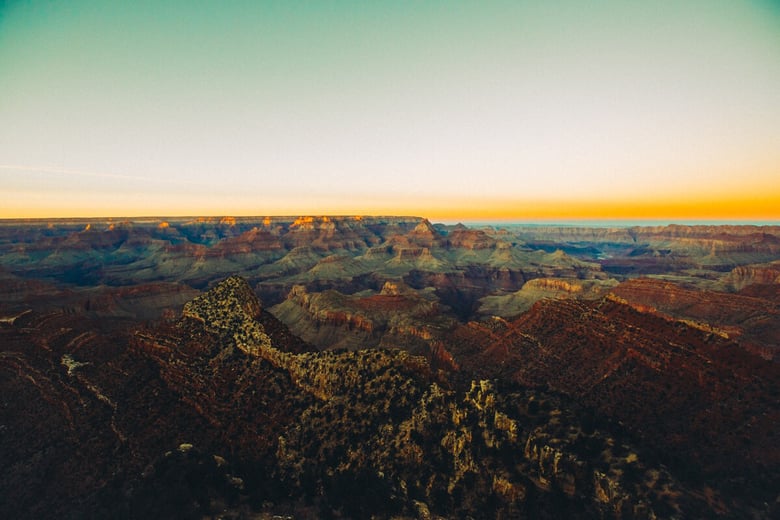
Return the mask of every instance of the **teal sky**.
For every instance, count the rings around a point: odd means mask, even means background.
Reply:
[[[13,1],[0,2],[0,217],[179,214],[413,213],[434,217],[569,217],[597,217],[780,218],[780,4],[768,1],[410,2]]]

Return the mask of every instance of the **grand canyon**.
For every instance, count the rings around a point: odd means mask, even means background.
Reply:
[[[780,519],[780,2],[774,0],[381,2],[0,0],[0,519],[386,520],[705,519]]]
[[[725,225],[597,226],[435,224],[420,217],[306,216],[289,217],[0,220],[0,512],[4,518],[615,518],[776,518],[780,512],[780,226]]]

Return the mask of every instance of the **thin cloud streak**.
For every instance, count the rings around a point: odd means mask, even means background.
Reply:
[[[162,176],[152,177],[147,177],[135,175],[113,173],[75,170],[71,169],[33,166],[15,165],[0,165],[0,170],[23,172],[42,174],[51,174],[64,176],[81,177],[87,177],[109,179],[118,179],[145,182],[143,183],[153,182],[165,184],[181,184],[181,180],[168,178]],[[187,184],[199,186],[206,186],[206,184],[187,181]]]

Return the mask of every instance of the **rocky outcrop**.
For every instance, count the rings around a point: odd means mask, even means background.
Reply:
[[[418,269],[436,272],[448,267],[448,263],[435,257],[427,247],[394,247],[395,257],[387,263],[391,266],[407,266],[412,269]]]
[[[322,216],[323,217],[299,217],[292,222],[283,238],[285,245],[289,248],[293,247],[308,246],[317,250],[328,251],[351,250],[362,250],[381,241],[380,239],[364,226],[360,220]]]
[[[335,291],[311,294],[302,286],[294,286],[288,295],[287,304],[276,306],[273,310],[277,315],[285,317],[284,321],[294,323],[298,322],[292,318],[293,307],[299,307],[302,312],[301,319],[307,319],[321,326],[345,327],[350,330],[366,333],[368,336],[374,332],[374,323],[369,317],[354,310],[346,310],[343,302],[348,298]],[[307,336],[302,329],[298,329],[300,336]]]
[[[459,224],[451,231],[447,234],[447,242],[450,247],[474,250],[490,249],[495,248],[497,244],[497,240],[491,237],[483,230],[475,229],[471,229]]]
[[[263,228],[254,227],[238,236],[227,238],[218,242],[215,246],[207,250],[206,255],[210,257],[229,258],[233,258],[240,255],[249,255],[267,252],[279,251],[283,249],[278,232],[274,232]]]
[[[199,321],[207,331],[219,334],[221,338],[232,340],[238,348],[250,355],[259,355],[262,348],[270,348],[271,341],[261,325],[257,320],[261,312],[259,301],[249,285],[244,279],[237,277],[231,277],[222,282],[203,295],[199,296],[186,304],[182,312],[183,317]]]
[[[739,291],[750,285],[780,284],[780,263],[773,263],[761,265],[751,265],[736,267],[729,273],[722,280],[726,287],[734,291]]]
[[[410,244],[424,248],[431,248],[439,245],[443,243],[443,237],[432,225],[427,219],[423,219],[415,228],[405,235]]]
[[[286,301],[271,308],[271,312],[282,321],[289,324],[291,330],[309,342],[323,349],[344,348],[351,349],[382,346],[394,346],[405,347],[416,353],[430,356],[434,340],[441,337],[444,332],[453,325],[452,319],[443,316],[438,303],[428,294],[419,294],[401,282],[388,281],[379,293],[355,295],[346,295],[334,290],[310,293],[302,286],[295,286],[290,292]]]
[[[535,278],[525,283],[519,291],[508,294],[486,296],[479,301],[480,305],[478,311],[481,316],[516,317],[527,311],[538,301],[544,298],[566,298],[599,299],[618,283],[613,280],[583,280],[567,278]]]
[[[537,279],[531,280],[523,287],[527,286],[532,289],[548,291],[563,292],[573,294],[583,292],[583,285],[575,281],[568,281],[564,279],[542,278]]]

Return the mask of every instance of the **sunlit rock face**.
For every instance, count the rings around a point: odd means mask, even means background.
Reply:
[[[723,282],[727,288],[738,291],[746,288],[752,285],[780,285],[780,261],[767,264],[749,265],[736,267],[723,278]]]
[[[215,246],[208,250],[207,255],[211,257],[231,258],[242,255],[253,255],[282,250],[283,246],[278,235],[271,231],[255,227],[237,236],[228,238],[218,242]]]
[[[470,229],[462,225],[458,225],[453,230],[448,233],[447,238],[449,245],[456,248],[475,249],[491,249],[497,247],[498,243],[496,239],[489,236],[484,230]]]

